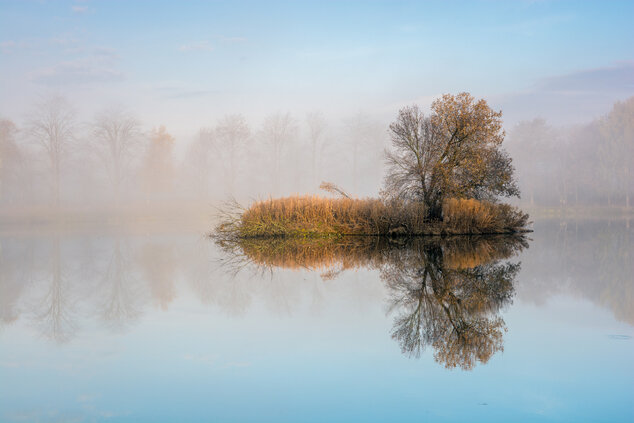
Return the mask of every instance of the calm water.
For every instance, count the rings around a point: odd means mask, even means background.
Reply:
[[[546,221],[537,221],[529,240],[488,239],[464,241],[426,241],[402,246],[368,242],[335,247],[331,245],[245,245],[228,254],[194,228],[158,228],[118,225],[72,227],[4,228],[0,234],[0,421],[5,422],[132,422],[255,421],[259,422],[398,421],[479,421],[634,422],[634,288],[633,229],[624,220]]]

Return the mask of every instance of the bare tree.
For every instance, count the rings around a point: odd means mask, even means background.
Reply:
[[[379,182],[381,154],[384,130],[379,124],[368,115],[362,112],[358,112],[354,117],[344,120],[344,126],[350,141],[351,151],[350,161],[352,165],[352,176],[353,194],[358,196],[359,190],[359,176],[362,172],[362,167],[364,164],[368,171],[364,176],[363,180],[367,180],[369,176],[376,176]],[[379,153],[374,156],[371,153],[375,151]]]
[[[34,141],[44,150],[50,165],[53,178],[53,188],[55,203],[58,207],[60,200],[60,180],[63,161],[69,144],[74,140],[76,127],[75,114],[74,110],[64,98],[60,96],[51,96],[38,103],[28,121],[27,128],[29,134]]]
[[[148,189],[150,194],[159,194],[163,195],[171,190],[173,183],[175,169],[173,153],[173,146],[175,139],[167,132],[166,127],[162,125],[158,128],[153,129],[150,134],[143,166],[142,174],[145,187]]]
[[[16,125],[10,120],[0,118],[0,200],[4,198],[7,188],[7,184],[11,184],[17,177],[16,172],[18,167],[22,162],[22,155],[16,143],[16,135],[18,131]]]
[[[514,158],[518,159],[516,163],[517,171],[522,190],[527,196],[530,205],[534,206],[536,202],[535,198],[545,194],[546,190],[550,191],[553,187],[552,183],[556,178],[556,168],[553,164],[555,154],[553,141],[556,137],[556,131],[544,119],[539,118],[529,121],[522,121],[515,125],[509,136],[509,150]],[[546,188],[543,182],[545,177],[549,180],[549,184]]]
[[[184,171],[192,180],[194,184],[194,193],[201,198],[206,198],[209,194],[209,184],[210,174],[213,167],[211,157],[211,153],[213,149],[215,140],[215,132],[213,128],[208,128],[204,127],[200,129],[196,138],[190,145],[187,152]]]
[[[220,156],[226,159],[224,165],[227,175],[228,189],[230,193],[234,193],[236,174],[238,170],[240,161],[238,160],[238,156],[241,152],[250,136],[251,132],[244,116],[237,114],[235,115],[228,115],[219,121],[216,130],[215,146]]]
[[[139,145],[141,133],[140,124],[134,117],[122,110],[113,108],[102,112],[95,118],[92,124],[92,133],[93,139],[97,153],[106,167],[114,187],[115,196],[117,201],[119,200],[121,184],[124,178],[126,168],[129,166],[134,156],[135,148]]]
[[[324,135],[326,128],[326,122],[322,113],[318,112],[312,112],[307,114],[306,121],[308,128],[308,132],[311,148],[312,176],[312,187],[316,185],[318,179],[317,174],[317,157],[318,147],[320,147],[323,142]]]
[[[600,121],[601,142],[598,150],[601,173],[606,182],[609,202],[611,206],[611,199],[613,194],[625,194],[625,207],[630,208],[630,195],[634,162],[634,96],[623,102],[617,102],[607,116]]]
[[[273,188],[275,194],[279,193],[280,183],[280,165],[285,146],[297,135],[297,128],[295,120],[289,113],[284,114],[279,113],[268,116],[265,120],[262,127],[261,134],[265,142],[270,148],[273,182]]]
[[[417,106],[406,107],[400,110],[397,120],[390,125],[393,150],[387,153],[388,173],[385,179],[385,194],[389,197],[410,201],[421,201],[426,205],[429,219],[442,219],[442,206],[444,199],[451,197],[494,200],[496,196],[520,196],[514,179],[511,159],[500,146],[504,138],[500,112],[492,111],[484,99],[477,101],[467,93],[455,95],[446,95],[432,103],[432,115],[426,118]]]

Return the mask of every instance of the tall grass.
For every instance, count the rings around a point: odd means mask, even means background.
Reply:
[[[460,234],[466,233],[471,234],[504,233],[509,233],[522,231],[528,223],[528,215],[517,208],[506,204],[500,204],[472,199],[447,199],[443,205],[443,224],[451,233]]]
[[[405,236],[467,234],[495,234],[521,232],[527,224],[528,216],[512,206],[475,200],[451,199],[445,202],[443,207],[444,221],[429,221],[425,219],[425,209],[424,204],[413,202],[386,201],[377,199],[325,198],[314,196],[296,196],[255,202],[245,210],[234,210],[234,214],[228,213],[216,230],[216,235],[222,237],[254,238],[265,237],[335,237],[349,235]]]

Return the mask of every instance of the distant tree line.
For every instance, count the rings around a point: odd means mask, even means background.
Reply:
[[[407,149],[407,125],[418,121],[418,136],[425,137],[425,125],[431,125],[437,110],[425,118],[420,110],[406,109],[390,130],[387,123],[364,113],[329,120],[319,111],[302,116],[277,112],[255,123],[239,113],[219,116],[198,130],[192,128],[191,139],[175,138],[167,126],[146,126],[133,113],[122,108],[106,108],[91,118],[80,120],[75,108],[64,97],[54,96],[38,101],[20,123],[0,116],[0,205],[4,210],[56,205],[65,207],[175,204],[174,200],[197,202],[208,206],[210,202],[234,197],[240,200],[301,193],[317,193],[320,181],[333,181],[354,196],[376,195],[383,178],[384,152],[389,136],[405,135],[403,147]],[[393,151],[386,168],[407,164],[400,194],[424,195],[425,188],[431,205],[434,196],[461,195],[460,189],[483,198],[490,194],[515,195],[518,186],[523,203],[538,206],[580,206],[597,205],[630,207],[634,190],[633,176],[634,154],[634,98],[616,104],[606,115],[586,124],[572,127],[555,127],[543,119],[522,122],[509,130],[504,145],[509,154],[494,147],[502,133],[501,127],[493,130],[485,149],[459,149],[472,158],[463,179],[477,182],[477,186],[468,187],[458,179],[446,180],[450,166],[417,168],[417,164],[399,162],[398,147]],[[431,189],[413,178],[422,169],[429,182],[430,170],[436,168],[433,180],[441,183]],[[482,118],[499,126],[499,117],[483,108]],[[436,151],[425,151],[426,143],[419,143],[420,153],[439,158]],[[436,105],[456,106],[457,102],[440,101]],[[497,177],[513,174],[510,165],[515,168],[515,179]],[[508,185],[494,186],[492,182],[506,181]]]
[[[60,205],[64,207],[146,205],[180,201],[199,202],[208,206],[210,201],[233,197],[246,200],[259,196],[288,195],[300,192],[317,192],[321,179],[336,180],[359,195],[370,195],[378,188],[381,179],[382,153],[387,135],[383,124],[362,113],[348,119],[329,121],[321,112],[311,112],[302,117],[287,113],[271,113],[258,124],[253,124],[242,114],[228,114],[199,129],[193,139],[176,139],[167,127],[160,125],[148,128],[132,113],[122,108],[106,108],[90,119],[81,122],[74,107],[63,97],[52,95],[35,104],[24,121],[18,124],[9,119],[0,117],[0,204],[7,208]]]
[[[589,123],[570,127],[554,127],[544,119],[540,118],[519,123],[510,131],[506,145],[514,159],[523,202],[531,205],[554,206],[585,206],[594,205],[630,207],[634,190],[634,96],[625,101],[616,103],[609,113]]]

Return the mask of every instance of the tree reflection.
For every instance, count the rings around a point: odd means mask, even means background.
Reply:
[[[141,315],[141,305],[143,296],[141,290],[131,272],[129,260],[130,252],[124,242],[118,237],[114,241],[112,254],[99,285],[100,290],[103,292],[100,306],[101,316],[109,325],[116,329],[122,329]]]
[[[141,250],[138,259],[139,264],[150,289],[150,295],[162,310],[167,310],[170,304],[176,297],[175,281],[176,265],[173,249],[169,246],[158,244],[147,244]]]
[[[50,259],[50,267],[47,277],[51,279],[47,290],[37,307],[35,318],[38,325],[43,334],[50,339],[60,343],[65,343],[72,339],[76,331],[75,316],[76,311],[74,305],[72,290],[66,277],[61,257],[60,238],[60,234],[56,234],[52,243],[52,249]]]
[[[396,315],[391,336],[399,342],[403,353],[418,358],[426,346],[433,346],[435,360],[449,368],[459,367],[468,370],[473,368],[477,362],[486,363],[492,355],[503,349],[503,334],[506,330],[504,320],[497,314],[504,305],[510,304],[515,293],[513,281],[519,270],[520,264],[502,263],[495,259],[488,262],[484,255],[482,262],[473,266],[474,254],[470,254],[466,266],[446,259],[448,245],[427,242],[410,250],[400,251],[398,259],[392,260],[382,269],[381,274],[390,292],[390,311]],[[476,251],[478,246],[476,241],[472,251]]]
[[[5,325],[11,324],[19,318],[19,311],[17,307],[18,300],[27,284],[21,268],[24,262],[32,266],[32,258],[30,249],[26,248],[16,248],[18,243],[8,242],[4,242],[0,237],[0,329]]]
[[[477,363],[485,363],[497,352],[503,350],[503,335],[506,330],[505,321],[498,315],[501,309],[512,302],[515,293],[514,280],[520,268],[520,263],[509,263],[504,261],[529,245],[522,236],[495,236],[497,237],[419,238],[395,243],[387,239],[366,237],[337,240],[242,240],[233,245],[221,245],[235,258],[229,262],[243,266],[248,263],[270,268],[274,267],[318,269],[335,269],[323,273],[329,278],[344,270],[363,266],[377,268],[389,292],[389,313],[395,315],[392,337],[400,344],[403,354],[418,358],[427,346],[433,347],[435,360],[448,368],[473,369]]]

